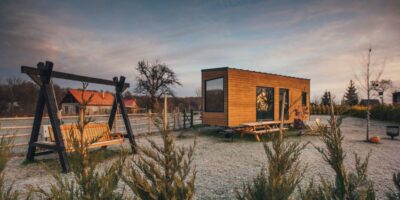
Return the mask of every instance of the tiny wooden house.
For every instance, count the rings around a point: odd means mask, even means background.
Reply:
[[[296,112],[301,111],[306,114],[309,110],[310,102],[310,79],[292,77],[267,73],[238,69],[227,67],[202,70],[202,92],[203,124],[228,127],[238,126],[244,123],[263,121],[279,121],[280,117],[280,108],[283,96],[286,92],[285,114],[285,123],[292,123],[296,117]]]

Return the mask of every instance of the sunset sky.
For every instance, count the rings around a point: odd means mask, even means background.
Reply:
[[[0,8],[0,76],[3,80],[8,77],[27,77],[20,74],[20,65],[35,66],[38,61],[50,60],[55,63],[55,70],[111,79],[114,75],[125,75],[130,83],[134,83],[135,72],[134,68],[139,60],[145,59],[151,61],[157,59],[167,64],[176,72],[183,85],[175,89],[179,96],[193,96],[196,88],[200,87],[201,69],[227,66],[253,70],[307,78],[311,79],[311,98],[319,96],[327,89],[333,91],[340,100],[349,82],[364,64],[366,52],[369,46],[373,47],[372,67],[385,65],[385,72],[382,78],[390,78],[400,88],[400,1],[289,1],[249,1],[239,0],[191,1],[115,1],[108,0],[88,1],[29,1],[1,0]],[[63,86],[76,86],[75,83]]]

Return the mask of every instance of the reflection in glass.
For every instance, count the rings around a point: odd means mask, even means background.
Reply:
[[[216,79],[205,81],[205,111],[208,112],[224,112],[224,101],[223,82],[223,78],[219,78],[217,79]]]
[[[256,90],[256,113],[257,121],[261,121],[272,120],[274,119],[274,88],[262,87],[257,87]]]

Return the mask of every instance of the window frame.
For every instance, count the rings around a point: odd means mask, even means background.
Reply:
[[[224,113],[225,111],[225,84],[224,86],[225,77],[223,76],[219,77],[218,77],[210,79],[204,80],[204,112],[219,113]],[[207,82],[210,81],[216,80],[218,79],[222,79],[222,109],[220,110],[215,110],[211,111],[206,108],[208,108],[207,103]]]

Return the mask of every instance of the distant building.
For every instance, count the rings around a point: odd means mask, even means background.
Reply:
[[[372,106],[376,106],[381,104],[379,100],[377,99],[370,99],[369,101],[369,105]],[[363,99],[360,101],[360,105],[363,106],[367,106],[368,99],[367,101],[367,99]]]
[[[124,103],[127,111],[129,112],[127,113],[136,113],[141,111],[142,109],[139,108],[137,104],[135,99],[131,98],[126,98],[128,99],[124,99]]]
[[[91,99],[87,106],[86,113],[89,114],[106,114],[110,113],[114,100],[114,95],[110,92],[86,90],[84,93],[82,99],[82,90],[76,89],[69,89],[67,93],[64,97],[61,102],[61,107],[63,115],[76,115],[79,113],[79,109],[80,105],[82,105],[84,100],[88,100],[91,96]]]
[[[393,103],[392,101],[393,105],[400,105],[400,92],[395,92],[391,95],[393,95]]]

